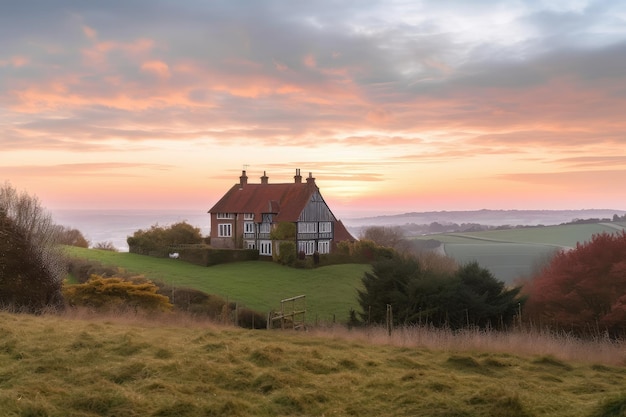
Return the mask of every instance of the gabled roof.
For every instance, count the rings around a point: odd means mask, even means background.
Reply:
[[[334,227],[334,241],[337,242],[346,241],[355,242],[356,240],[347,229],[341,220],[336,220]]]
[[[254,213],[257,223],[261,218],[262,213],[271,213],[275,215],[274,222],[285,221],[296,222],[312,196],[318,189],[314,183],[285,183],[269,184],[236,184],[210,209],[208,213]]]

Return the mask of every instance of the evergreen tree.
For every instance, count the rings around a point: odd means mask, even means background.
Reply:
[[[469,326],[502,328],[511,323],[523,300],[519,296],[519,288],[508,289],[487,270],[472,262],[455,272],[438,272],[424,269],[415,258],[396,256],[391,259],[386,259],[373,263],[372,272],[367,272],[362,279],[363,289],[358,291],[358,300],[362,310],[360,314],[361,320],[381,324],[387,321],[387,306],[390,305],[393,313],[393,321],[395,325],[404,325],[427,324],[439,327],[461,328]]]

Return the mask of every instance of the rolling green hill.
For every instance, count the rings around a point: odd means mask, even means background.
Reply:
[[[356,298],[356,288],[360,287],[363,273],[370,269],[369,265],[354,264],[334,265],[311,269],[295,269],[264,261],[253,261],[218,265],[210,267],[205,267],[167,258],[157,258],[129,253],[125,253],[70,247],[66,247],[67,253],[71,256],[97,261],[105,265],[118,266],[130,272],[144,275],[151,280],[162,281],[178,286],[194,288],[211,294],[215,294],[246,307],[262,312],[280,309],[280,299],[306,294],[307,322],[319,321],[328,322],[334,321],[345,322],[351,308],[358,309]]]
[[[614,233],[625,229],[625,225],[621,223],[599,223],[595,224],[573,224],[553,226],[544,226],[475,232],[438,234],[413,237],[417,239],[432,239],[439,240],[443,245],[441,250],[461,264],[473,261],[477,261],[480,265],[487,268],[499,279],[510,284],[514,283],[516,279],[529,276],[552,256],[556,250],[574,248],[578,242],[588,241],[592,236],[603,232]]]

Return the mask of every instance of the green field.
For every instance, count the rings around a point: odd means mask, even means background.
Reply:
[[[482,266],[487,268],[499,279],[509,284],[513,283],[519,278],[528,277],[550,258],[556,250],[576,247],[577,242],[584,242],[590,240],[593,235],[605,232],[614,233],[625,229],[624,223],[599,223],[597,224],[580,224],[522,228],[476,232],[438,234],[414,237],[416,239],[435,239],[443,243],[442,251],[461,264],[476,261]]]
[[[118,266],[130,272],[144,275],[151,280],[160,281],[183,287],[195,288],[210,294],[215,294],[246,307],[265,313],[280,309],[280,300],[300,295],[306,295],[307,321],[312,322],[318,321],[327,322],[336,321],[343,322],[347,320],[350,309],[360,309],[356,300],[356,290],[361,284],[361,279],[365,271],[369,270],[369,265],[355,264],[334,265],[311,269],[295,269],[264,261],[252,261],[204,267],[168,258],[157,258],[127,253],[69,247],[65,249],[69,255],[99,262],[105,265]]]

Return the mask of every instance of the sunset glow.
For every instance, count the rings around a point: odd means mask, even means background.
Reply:
[[[29,0],[5,6],[0,14],[0,180],[37,196],[47,208],[195,209],[207,211],[238,178],[245,166],[252,183],[266,172],[270,182],[291,182],[296,169],[312,173],[330,207],[340,216],[434,210],[626,208],[626,145],[626,2],[597,1],[443,1],[294,2],[273,0],[78,2],[59,0]]]

